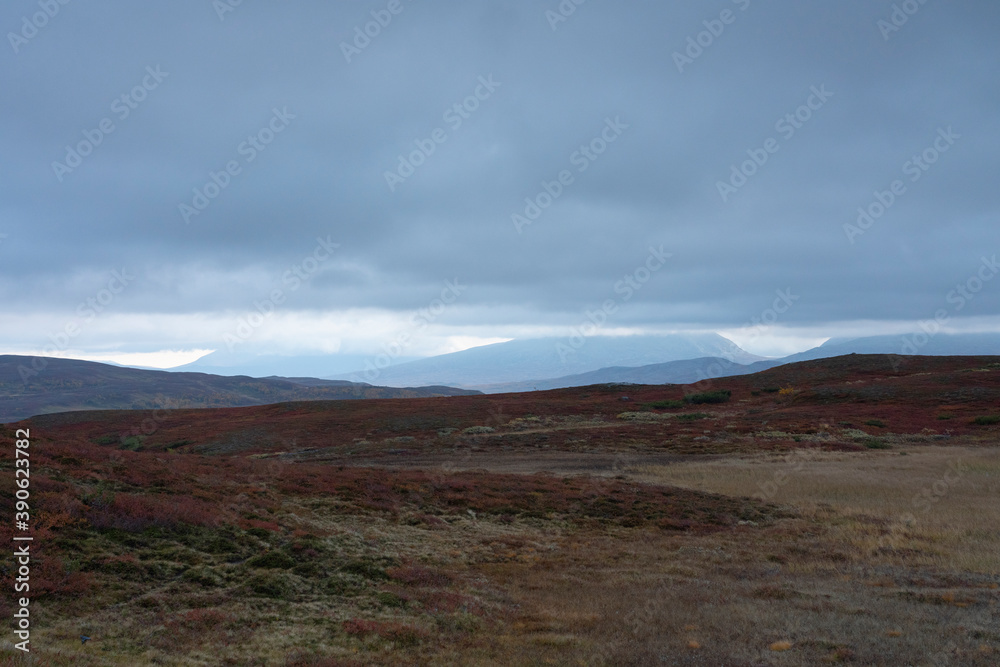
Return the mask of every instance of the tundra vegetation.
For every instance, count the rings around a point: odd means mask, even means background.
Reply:
[[[232,409],[162,411],[156,431],[128,441],[116,436],[149,415],[141,410],[49,414],[16,425],[32,429],[32,505],[35,546],[31,585],[32,655],[3,643],[0,664],[93,665],[606,665],[997,664],[1000,659],[1000,534],[1000,422],[992,420],[1000,393],[997,358],[908,358],[894,366],[883,357],[854,356],[782,367],[754,375],[717,380],[693,394],[678,386],[603,385],[525,394],[349,401],[312,401]],[[1,475],[13,480],[10,447],[0,449]],[[9,483],[2,498],[5,516],[13,516]],[[0,569],[8,592],[14,575],[9,562]],[[0,598],[1,613],[11,619],[11,595]],[[15,425],[0,427],[0,441],[11,442]],[[726,400],[685,400],[706,393]],[[620,412],[626,391],[633,411]]]

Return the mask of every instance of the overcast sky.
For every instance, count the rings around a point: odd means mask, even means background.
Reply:
[[[989,263],[997,248],[1000,136],[1000,5],[994,0],[907,0],[632,2],[319,1],[207,0],[112,1],[8,0],[0,9],[5,44],[0,49],[0,300],[0,352],[65,355],[171,365],[211,350],[276,353],[433,354],[509,338],[564,334],[594,318],[603,332],[719,331],[759,354],[778,355],[810,347],[831,336],[908,332],[937,313],[953,331],[1000,331],[1000,283]]]

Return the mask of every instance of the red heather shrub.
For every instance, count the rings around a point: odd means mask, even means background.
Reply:
[[[384,639],[406,645],[413,645],[429,638],[429,633],[421,629],[399,623],[352,619],[343,622],[342,626],[346,634],[357,637],[365,637],[371,635],[376,635]]]
[[[390,568],[386,570],[391,578],[402,583],[413,586],[432,587],[443,587],[448,585],[452,582],[453,578],[449,575],[443,572],[437,571],[418,565],[408,565],[396,568]]]
[[[283,530],[281,526],[274,522],[265,521],[254,519],[241,519],[239,522],[239,526],[245,530],[254,529],[262,529],[272,532],[279,533]]]
[[[141,495],[118,493],[111,496],[102,496],[91,500],[87,517],[93,527],[100,529],[116,529],[131,532],[139,532],[149,527],[157,527],[171,529],[183,524],[198,526],[215,526],[218,522],[218,511],[214,505],[187,496],[175,495]]]
[[[233,620],[232,616],[218,609],[205,608],[191,609],[178,618],[167,624],[177,626],[192,630],[202,630],[215,627],[222,624]]]
[[[83,596],[90,590],[93,580],[90,574],[85,573],[69,571],[60,558],[47,554],[35,556],[33,560],[30,587],[30,593],[33,598],[49,595],[68,598],[77,598]]]
[[[482,607],[475,598],[462,594],[444,591],[425,590],[416,592],[414,596],[429,613],[454,613],[460,611],[475,614],[482,614]]]
[[[342,626],[346,634],[353,636],[362,637],[375,634],[378,627],[378,622],[359,619],[351,619],[343,622]]]

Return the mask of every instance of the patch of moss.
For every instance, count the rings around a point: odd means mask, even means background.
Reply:
[[[259,596],[274,599],[292,599],[297,592],[298,580],[286,572],[267,571],[253,575],[247,581],[246,586],[253,593]]]
[[[225,577],[213,568],[204,566],[201,566],[189,569],[181,576],[185,580],[206,587],[219,587],[225,585]]]
[[[247,560],[247,565],[251,567],[273,569],[289,569],[295,566],[296,562],[292,557],[285,553],[280,551],[270,551],[255,556]]]

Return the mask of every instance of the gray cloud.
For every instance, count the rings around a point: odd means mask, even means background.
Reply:
[[[517,327],[573,324],[584,310],[614,295],[615,283],[643,262],[650,244],[674,255],[616,316],[615,327],[740,327],[769,304],[776,289],[792,288],[801,298],[781,322],[798,328],[862,320],[909,321],[928,317],[996,248],[995,157],[1000,146],[997,88],[999,8],[989,1],[926,2],[886,39],[877,22],[892,17],[893,2],[716,1],[680,7],[649,1],[583,4],[553,31],[545,14],[559,3],[401,2],[402,11],[348,63],[341,47],[388,2],[242,4],[219,19],[210,2],[69,3],[28,41],[0,52],[1,117],[0,202],[0,296],[12,315],[44,312],[64,320],[117,269],[127,265],[138,277],[113,305],[119,314],[216,313],[243,311],[327,235],[342,246],[284,306],[291,311],[338,312],[362,307],[407,313],[424,306],[445,280],[458,277],[470,287],[443,323]],[[906,181],[907,191],[852,244],[843,229],[897,178]],[[510,220],[565,169],[574,180],[520,235]],[[724,203],[716,184],[774,137],[779,149]],[[933,143],[940,128],[952,128],[961,138],[913,183],[903,165]],[[384,175],[440,128],[446,139],[392,192]],[[109,118],[115,128],[60,181],[52,165]],[[629,125],[583,172],[573,154],[600,135],[608,117]],[[233,160],[240,170],[187,224],[180,211]],[[775,124],[798,109],[822,85],[834,94],[788,137]],[[474,94],[482,76],[501,84],[454,128],[445,112]],[[244,142],[268,128],[276,108],[295,116],[251,162]],[[15,34],[40,9],[36,2],[11,2],[0,9],[0,27]],[[1000,292],[991,284],[960,315],[1000,316]],[[168,74],[131,107],[121,101],[157,67]],[[133,350],[164,344],[154,334],[134,331],[119,341]],[[689,37],[709,44],[679,72],[674,54],[686,50]],[[0,345],[29,347],[44,331],[7,332]],[[711,28],[725,9],[734,19],[710,40],[698,34]],[[219,341],[190,333],[190,344],[213,348]]]

